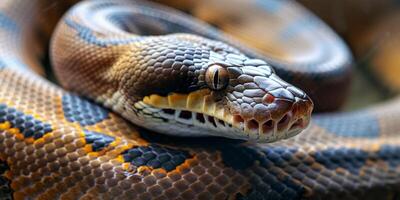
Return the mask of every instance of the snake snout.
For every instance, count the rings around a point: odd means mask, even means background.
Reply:
[[[259,142],[270,142],[291,137],[296,135],[302,131],[309,124],[312,105],[311,101],[305,100],[289,101],[285,99],[278,99],[268,104],[259,104],[253,107],[253,116],[245,117],[247,115],[243,112],[240,114],[234,115],[233,119],[234,123],[242,123],[245,131],[248,132],[249,139]],[[264,95],[269,97],[269,94]]]
[[[313,105],[311,99],[301,90],[287,83],[274,74],[272,74],[268,77],[262,76],[255,76],[252,78],[254,84],[243,83],[245,89],[242,92],[242,97],[236,102],[244,102],[239,104],[240,109],[235,110],[233,118],[233,124],[240,124],[240,125],[248,135],[249,140],[252,140],[258,142],[270,142],[291,137],[302,131],[309,123]]]

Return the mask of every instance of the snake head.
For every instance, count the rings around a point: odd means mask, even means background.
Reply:
[[[126,99],[136,99],[130,104],[134,111],[134,122],[147,128],[164,133],[181,136],[217,136],[259,142],[271,142],[296,135],[309,124],[313,104],[309,97],[302,91],[279,78],[265,61],[248,57],[230,45],[196,36],[181,34],[143,42],[140,46],[140,52],[131,52],[137,57],[142,58],[140,66],[136,66],[135,70],[141,69],[141,77],[125,77],[124,80],[133,80],[122,83],[125,87]],[[146,79],[142,76],[151,77]],[[125,72],[124,74],[135,74]],[[121,61],[125,63],[133,62]]]

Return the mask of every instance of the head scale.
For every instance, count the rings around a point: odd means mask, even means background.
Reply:
[[[309,97],[301,90],[280,79],[266,62],[262,60],[249,58],[234,48],[224,43],[186,34],[175,34],[162,37],[144,39],[140,45],[140,51],[135,48],[119,61],[136,65],[118,76],[121,87],[120,92],[124,99],[126,109],[134,113],[130,115],[133,121],[147,128],[164,133],[182,136],[217,136],[261,142],[270,142],[296,135],[309,124],[313,104]]]

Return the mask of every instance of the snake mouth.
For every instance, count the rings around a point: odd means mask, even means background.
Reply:
[[[225,121],[217,118],[210,115],[202,114],[204,113],[193,112],[185,110],[164,109],[161,109],[161,111],[160,115],[165,118],[170,119],[172,118],[180,122],[182,122],[188,124],[204,124],[208,126],[212,126],[216,128],[223,127],[232,127],[232,124]]]
[[[151,124],[152,128],[155,128],[163,123],[170,128],[161,127],[163,131],[172,135],[189,137],[192,136],[215,136],[256,142],[260,143],[271,142],[292,137],[301,132],[308,124],[310,120],[307,116],[295,118],[292,110],[283,116],[280,120],[276,121],[271,119],[266,121],[263,123],[258,123],[255,119],[245,120],[241,115],[232,115],[216,108],[214,113],[207,114],[193,111],[168,108],[156,108],[143,102],[139,102],[136,107],[146,114],[158,119],[163,119],[155,124]],[[221,113],[216,118],[217,113]]]
[[[216,102],[210,97],[211,91],[207,89],[203,89],[187,94],[181,94],[173,93],[167,96],[151,95],[146,97],[141,101],[134,104],[135,109],[145,113],[155,119],[161,119],[156,124],[152,124],[150,128],[157,129],[158,126],[165,133],[173,135],[190,137],[191,136],[212,136],[225,137],[233,139],[237,139],[248,140],[248,135],[243,134],[244,128],[237,123],[234,123],[234,117],[224,105]],[[169,126],[166,130],[165,126]]]
[[[286,113],[278,115],[281,116],[278,120],[273,111],[268,119],[264,116],[269,114],[262,111],[263,118],[261,120],[254,116],[249,118],[244,115],[231,109],[235,106],[222,101],[218,102],[212,99],[212,92],[207,89],[203,89],[187,94],[181,94],[173,93],[167,96],[151,95],[144,98],[143,101],[138,102],[135,107],[155,119],[160,119],[159,121],[148,126],[154,129],[158,129],[171,135],[184,136],[217,136],[256,142],[260,143],[271,142],[291,137],[301,132],[309,123],[310,119],[308,110],[301,110],[304,106],[301,101],[297,102],[287,102],[290,106]]]
[[[222,137],[234,139],[244,140],[248,141],[251,134],[244,134],[246,129],[243,123],[234,122],[234,116],[226,112],[223,114],[224,112],[218,109],[215,110],[216,112],[205,114],[207,113],[186,110],[167,108],[157,108],[142,102],[137,102],[135,107],[141,112],[151,115],[154,119],[161,119],[156,124],[152,124],[151,128],[156,129],[164,123],[165,125],[159,129],[163,130],[163,132],[171,135],[188,137],[211,136]],[[223,119],[216,117],[217,113],[220,113],[219,117],[223,117]],[[169,126],[168,129],[164,127]]]
[[[185,110],[165,109],[160,109],[160,116],[164,119],[173,120],[179,123],[187,125],[189,127],[193,126],[201,128],[213,129],[218,130],[217,132],[233,131],[233,134],[235,128],[232,123],[228,123],[227,119],[232,118],[228,115],[225,120],[218,118],[214,116],[202,113]],[[234,135],[229,135],[232,137],[238,139],[243,139],[239,134],[234,137]],[[205,133],[210,135],[219,136],[225,136],[220,134]]]
[[[291,112],[287,113],[282,119],[277,122],[271,119],[261,124],[254,119],[246,121],[239,115],[230,115],[225,117],[225,119],[220,119],[211,115],[184,110],[164,109],[160,109],[160,116],[164,119],[173,120],[179,123],[203,128],[213,129],[217,129],[221,131],[228,132],[229,134],[224,136],[229,136],[236,139],[243,139],[251,141],[253,140],[259,142],[270,142],[291,137],[296,135],[302,131],[309,123],[309,118],[305,117],[293,119],[293,113]],[[267,135],[269,137],[263,137],[263,135]],[[242,134],[241,132],[244,132],[248,134]],[[222,135],[214,135],[218,137]]]

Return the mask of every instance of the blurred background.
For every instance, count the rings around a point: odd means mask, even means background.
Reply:
[[[298,0],[297,3],[309,10],[320,18],[342,37],[349,47],[354,57],[354,77],[351,83],[349,95],[341,109],[346,111],[357,109],[388,99],[400,91],[400,2],[393,0],[340,0],[332,1],[310,0]],[[269,30],[274,22],[288,20],[279,12],[284,1],[280,0],[153,0],[158,2],[181,10],[203,20],[224,31],[252,47],[257,48],[266,54],[281,57],[287,56],[288,52],[292,51],[293,47],[286,47],[272,36]],[[300,25],[306,27],[311,22],[306,19]],[[304,50],[300,48],[296,54]]]

